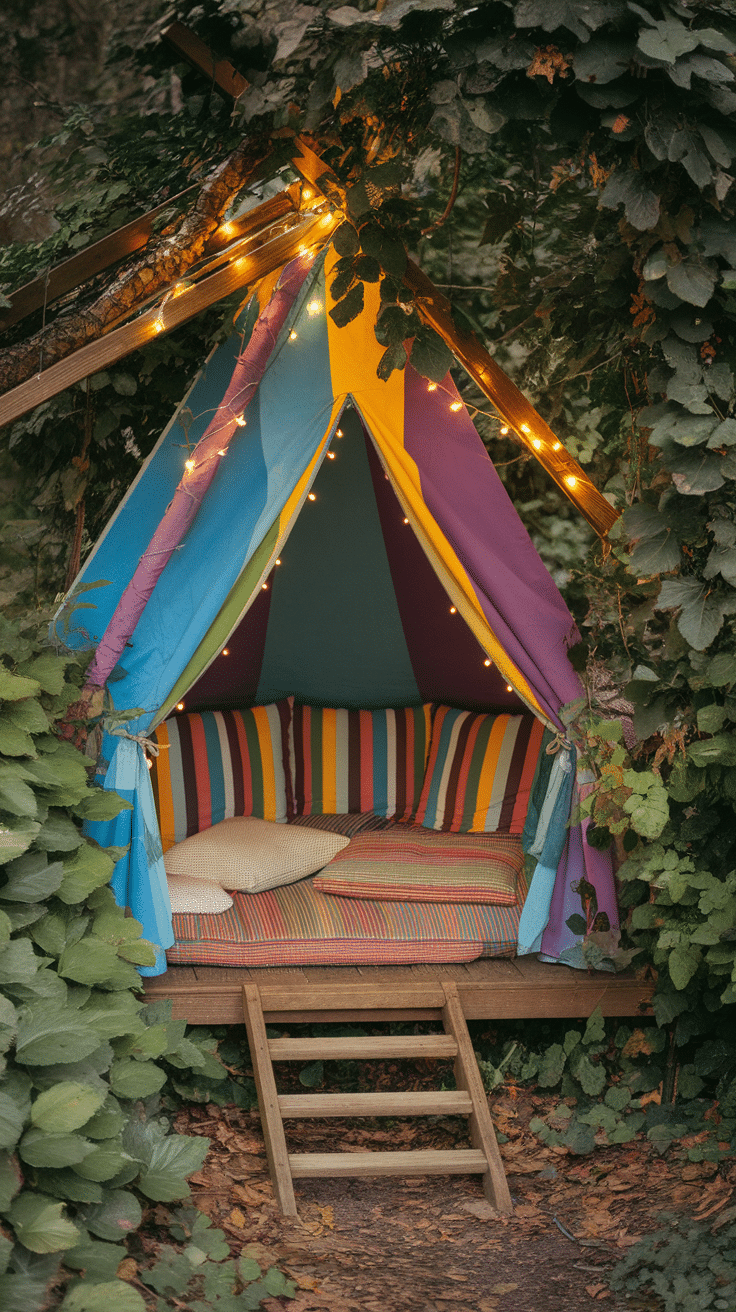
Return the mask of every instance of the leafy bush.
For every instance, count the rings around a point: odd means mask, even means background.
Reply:
[[[6,1312],[28,1312],[47,1307],[50,1288],[69,1286],[62,1305],[69,1312],[85,1312],[104,1305],[106,1312],[136,1312],[144,1307],[140,1293],[116,1277],[126,1238],[141,1224],[142,1201],[166,1202],[188,1196],[186,1177],[200,1166],[208,1146],[205,1139],[171,1134],[156,1101],[167,1077],[161,1059],[178,1068],[205,1067],[205,1051],[185,1038],[185,1022],[173,1021],[165,1004],[145,1006],[139,995],[140,979],[136,966],[153,962],[153,948],[141,939],[141,926],[116,905],[109,882],[118,851],[104,850],[82,835],[80,821],[111,817],[127,804],[88,782],[89,762],[72,740],[80,726],[57,723],[73,711],[83,673],[73,657],[51,651],[34,620],[0,621],[0,1006],[0,1303]]]
[[[683,1309],[694,1312],[707,1309],[729,1312],[736,1306],[736,1226],[732,1220],[711,1227],[691,1222],[685,1218],[673,1218],[669,1225],[635,1244],[613,1270],[610,1279],[611,1289],[631,1296],[633,1291],[656,1295],[664,1312],[679,1312]]]

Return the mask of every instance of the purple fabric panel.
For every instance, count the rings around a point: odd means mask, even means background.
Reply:
[[[264,373],[280,331],[310,269],[311,256],[306,255],[287,266],[270,301],[258,319],[246,349],[237,361],[230,384],[218,409],[192,454],[196,466],[185,473],[164,515],[121,598],[95,653],[87,674],[87,685],[103,687],[130,638],[163,570],[195,518],[219,465],[221,457],[237,427],[235,416],[239,416],[249,404]]]
[[[227,643],[228,657],[218,656],[186,695],[187,706],[192,709],[240,707],[255,704],[261,671],[273,587],[260,592]],[[274,569],[269,579],[272,584]]]
[[[619,922],[611,854],[589,846],[584,836],[590,823],[587,818],[582,824],[571,827],[559,865],[551,901],[548,921],[542,937],[541,953],[556,958],[566,949],[580,942],[581,935],[572,933],[565,922],[572,914],[584,914],[579,893],[574,888],[582,877],[595,887],[599,911],[607,914],[612,928],[618,928]]]
[[[422,699],[474,709],[525,709],[516,694],[507,692],[506,682],[495,667],[484,666],[485,653],[461,617],[450,613],[450,601],[412,530],[403,523],[403,511],[385,474],[372,441],[366,435],[366,445],[376,501],[402,625],[413,670]]]
[[[525,677],[546,712],[556,721],[559,707],[581,695],[581,685],[567,657],[567,640],[577,641],[573,620],[514,508],[465,409],[451,413],[449,404],[458,394],[449,374],[437,390],[428,393],[426,381],[406,366],[404,446],[419,468],[424,500],[467,571],[487,619],[503,648]]]

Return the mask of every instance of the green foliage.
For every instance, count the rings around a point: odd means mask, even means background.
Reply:
[[[103,1307],[123,1312],[138,1312],[144,1305],[138,1292],[117,1277],[123,1242],[141,1224],[140,1200],[170,1201],[188,1196],[187,1177],[201,1165],[209,1141],[172,1134],[150,1100],[166,1082],[167,1068],[156,1063],[162,1057],[183,1072],[208,1060],[198,1044],[185,1038],[183,1023],[172,1021],[168,1006],[145,1007],[138,995],[140,977],[131,962],[152,962],[152,948],[142,942],[140,925],[117,907],[108,884],[114,860],[82,835],[80,824],[100,792],[89,782],[87,760],[66,734],[77,734],[61,718],[78,696],[83,672],[73,658],[50,651],[34,620],[0,621],[0,726],[10,717],[27,741],[0,744],[0,1127],[0,1215],[7,1244],[4,1274],[0,1274],[0,1304],[30,1312],[48,1305],[48,1289],[69,1269],[84,1268],[85,1276],[70,1285],[62,1306],[70,1312],[95,1312]],[[106,793],[106,814],[115,814],[127,804]]]
[[[731,1216],[711,1226],[674,1217],[668,1218],[666,1226],[632,1246],[611,1272],[610,1283],[612,1289],[629,1297],[644,1295],[655,1296],[664,1312],[677,1312],[681,1309],[730,1309],[736,1301],[736,1227]]]

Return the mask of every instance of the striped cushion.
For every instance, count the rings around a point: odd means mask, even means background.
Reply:
[[[522,835],[544,729],[543,724],[532,715],[480,714],[441,706],[437,708],[433,723],[428,765],[416,818],[425,828],[455,832],[495,832]]]
[[[290,786],[284,767],[288,745],[289,701],[238,711],[188,713],[168,718],[152,734],[161,748],[151,774],[164,851],[188,837],[232,816],[254,815],[267,820],[285,822],[290,804]]]
[[[428,962],[465,962],[481,956],[511,956],[515,953],[521,906],[375,901],[335,897],[316,891],[313,876],[294,884],[258,894],[234,893],[233,908],[218,915],[174,915],[175,946],[166,953],[170,964],[198,963],[237,966],[404,964]],[[520,878],[520,904],[525,886]]]
[[[363,834],[354,838],[345,849],[337,853],[313,882],[318,891],[349,897],[397,901],[444,902],[467,902],[514,905],[517,901],[516,882],[524,860],[519,838],[508,835],[486,834],[440,834],[416,827],[409,829],[396,827],[387,832]]]
[[[317,708],[294,705],[290,731],[292,780],[296,815],[372,812],[387,818],[408,819],[413,818],[421,790],[428,750],[431,709],[429,705],[399,709],[359,710]]]

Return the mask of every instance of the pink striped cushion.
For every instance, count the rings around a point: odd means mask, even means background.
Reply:
[[[513,905],[517,902],[516,881],[524,860],[519,838],[507,835],[485,834],[473,835],[435,833],[416,827],[410,829],[393,827],[389,832],[359,834],[316,875],[312,885],[321,892],[348,897],[398,901],[441,902],[466,902]]]
[[[413,818],[421,791],[429,742],[431,709],[429,705],[405,708],[355,711],[294,705],[290,729],[291,769],[294,794],[294,815],[372,812],[380,816],[402,820]]]
[[[434,716],[427,769],[416,818],[424,827],[435,830],[470,833],[496,832],[519,835],[523,833],[531,790],[545,727],[533,715],[481,714],[440,706]]]

